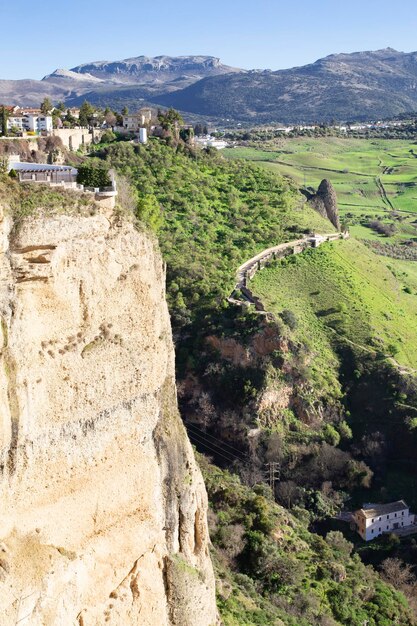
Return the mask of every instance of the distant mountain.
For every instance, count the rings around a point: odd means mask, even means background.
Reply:
[[[332,55],[305,66],[280,71],[260,70],[246,71],[223,65],[218,58],[209,56],[153,57],[140,56],[120,61],[100,61],[79,65],[69,70],[57,70],[40,81],[0,81],[0,102],[31,105],[38,104],[46,95],[54,101],[63,100],[69,105],[80,105],[85,98],[97,105],[121,108],[126,104],[131,110],[147,104],[175,107],[191,117],[201,116],[218,121],[227,119],[250,123],[295,123],[337,120],[358,120],[392,116],[408,111],[417,110],[417,52],[404,53],[388,48],[380,51]]]
[[[241,73],[207,78],[176,92],[153,98],[158,105],[172,106],[185,112],[196,113],[218,119],[224,118],[261,123],[276,122],[286,122],[290,123],[337,119],[348,120],[390,116],[403,112],[417,109],[417,53],[404,53],[389,48],[373,52],[361,52],[350,54],[334,54],[308,65],[287,70]]]
[[[143,56],[117,61],[99,61],[80,65],[70,69],[58,69],[46,76],[41,81],[31,80],[8,81],[0,80],[0,103],[26,105],[38,105],[46,95],[54,101],[62,100],[69,104],[78,104],[86,98],[93,103],[114,106],[119,103],[134,102],[136,97],[144,101],[148,95],[164,94],[184,88],[206,77],[245,71],[222,64],[219,58],[208,56],[185,56],[181,57],[159,56],[154,58]],[[134,95],[125,90],[134,85]],[[121,92],[120,98],[116,93],[119,88]]]
[[[88,63],[74,67],[70,72],[81,74],[88,74],[107,82],[117,83],[138,84],[160,82],[165,83],[178,79],[187,80],[192,82],[208,76],[212,76],[243,71],[222,64],[219,58],[208,56],[183,56],[179,57],[161,56],[153,57],[141,56],[114,62],[103,61]]]

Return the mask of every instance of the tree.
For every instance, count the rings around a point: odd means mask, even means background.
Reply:
[[[153,231],[157,232],[163,223],[163,217],[160,206],[157,199],[153,193],[147,194],[141,197],[138,202],[138,215],[139,219],[146,223]]]
[[[78,166],[77,182],[87,187],[102,188],[111,185],[111,181],[109,176],[107,167],[101,163],[96,165],[88,162]]]
[[[66,114],[64,118],[63,117],[63,122],[65,127],[72,128],[77,124],[77,120],[72,114],[70,110],[71,109],[68,109]]]
[[[90,125],[94,115],[95,109],[88,101],[84,101],[80,108],[79,119],[79,125],[85,127]]]
[[[117,119],[117,118],[114,112],[108,109],[107,108],[104,112],[104,119],[108,127],[112,127],[116,125]]]
[[[291,330],[295,330],[297,326],[297,319],[293,311],[286,309],[280,313],[280,316],[284,322]]]
[[[129,111],[128,107],[126,106],[125,105],[122,109],[121,114],[124,115],[128,115]]]
[[[48,115],[52,109],[53,106],[51,100],[47,97],[46,96],[41,104],[41,111],[43,115]]]
[[[180,125],[184,124],[184,120],[179,112],[172,108],[164,113],[159,110],[157,117],[160,124],[164,130],[171,131],[176,128]]]
[[[6,107],[3,105],[0,109],[0,119],[1,135],[3,136],[7,136],[7,129],[8,113]]]

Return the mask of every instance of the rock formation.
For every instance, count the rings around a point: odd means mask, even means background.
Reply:
[[[214,580],[208,549],[205,488],[177,409],[174,373],[174,354],[164,288],[164,267],[150,236],[137,231],[131,223],[96,214],[27,217],[17,227],[8,216],[1,215],[0,304],[2,345],[0,359],[0,625],[41,626],[209,626],[216,623]]]
[[[325,179],[320,184],[316,194],[309,194],[304,192],[308,199],[309,204],[324,217],[327,217],[336,229],[340,230],[340,224],[337,203],[337,197],[333,186],[329,180]]]

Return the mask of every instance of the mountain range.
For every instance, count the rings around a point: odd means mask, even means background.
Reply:
[[[233,120],[237,122],[256,123],[284,122],[289,123],[340,120],[358,120],[387,117],[417,109],[417,52],[405,53],[388,48],[382,50],[347,54],[333,54],[308,65],[282,70],[244,70],[224,65],[218,58],[209,56],[153,57],[141,56],[120,61],[102,61],[83,64],[68,70],[59,69],[40,80],[0,81],[0,101],[35,106],[45,96],[77,107],[85,99],[97,105],[121,108],[126,105],[133,110],[145,104],[157,106],[172,106],[189,115],[203,116],[215,120]]]

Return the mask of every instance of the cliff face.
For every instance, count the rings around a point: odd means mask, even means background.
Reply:
[[[0,302],[2,345],[0,359],[0,609],[1,625],[46,626],[152,625],[207,626],[216,623],[213,573],[208,551],[205,488],[177,410],[174,374],[174,354],[164,290],[163,262],[147,235],[137,232],[130,223],[113,223],[103,215],[69,216],[27,218],[16,233],[10,219],[1,215]]]
[[[317,193],[312,195],[311,194],[307,195],[309,204],[323,217],[327,217],[336,229],[340,230],[340,223],[337,202],[337,196],[333,186],[329,180],[323,179],[320,184]]]

